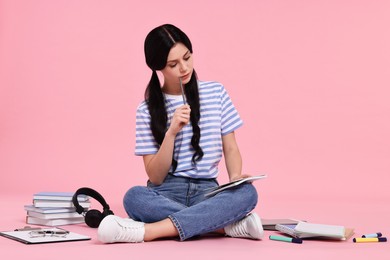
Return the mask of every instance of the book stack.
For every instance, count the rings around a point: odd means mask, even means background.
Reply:
[[[27,213],[26,219],[26,223],[29,224],[49,226],[57,226],[75,224],[84,223],[84,217],[75,211],[76,209],[73,204],[72,199],[74,193],[68,192],[40,192],[33,195],[33,205],[25,205],[24,208]],[[78,201],[81,206],[86,209],[90,209],[90,201],[88,196],[84,195],[78,195]]]

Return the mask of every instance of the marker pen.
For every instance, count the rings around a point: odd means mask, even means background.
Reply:
[[[270,234],[269,239],[272,240],[286,242],[302,244],[302,239],[298,238],[293,238],[281,236],[271,235]]]
[[[373,242],[387,242],[387,238],[385,237],[380,237],[378,238],[354,238],[353,241],[354,243],[358,243]]]
[[[373,238],[382,237],[382,233],[381,232],[377,232],[377,233],[368,234],[362,235],[362,238]]]

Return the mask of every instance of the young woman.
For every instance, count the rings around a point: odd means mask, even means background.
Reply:
[[[217,167],[223,154],[230,181],[249,176],[241,174],[242,160],[235,137],[234,131],[241,126],[242,122],[225,89],[220,83],[198,81],[193,65],[193,51],[191,42],[185,33],[173,25],[165,24],[152,30],[145,39],[145,51],[146,63],[152,71],[152,76],[145,92],[145,100],[139,105],[136,115],[136,155],[143,156],[144,166],[149,179],[146,186],[136,186],[129,189],[124,198],[124,206],[130,218],[121,218],[112,214],[103,219],[98,230],[98,237],[103,243],[152,241],[159,238],[178,237],[181,241],[206,233],[216,232],[232,237],[241,237],[253,239],[262,239],[263,229],[259,216],[255,213],[250,213],[256,206],[258,197],[255,187],[249,183],[218,193],[212,197],[205,196],[209,188],[218,186],[217,177],[219,172]],[[161,71],[165,82],[161,85],[156,71]]]

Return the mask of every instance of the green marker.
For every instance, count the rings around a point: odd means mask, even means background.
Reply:
[[[302,244],[302,239],[298,238],[293,238],[281,236],[271,235],[270,234],[269,239],[272,240],[286,242]]]

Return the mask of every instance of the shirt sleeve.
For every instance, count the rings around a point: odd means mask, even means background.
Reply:
[[[135,155],[140,155],[154,154],[158,152],[159,146],[157,142],[156,142],[152,133],[150,125],[151,121],[151,117],[148,110],[145,101],[137,108],[136,117],[136,136]]]
[[[221,131],[222,135],[226,135],[234,131],[243,125],[243,122],[231,99],[223,85],[222,84],[221,91]]]

